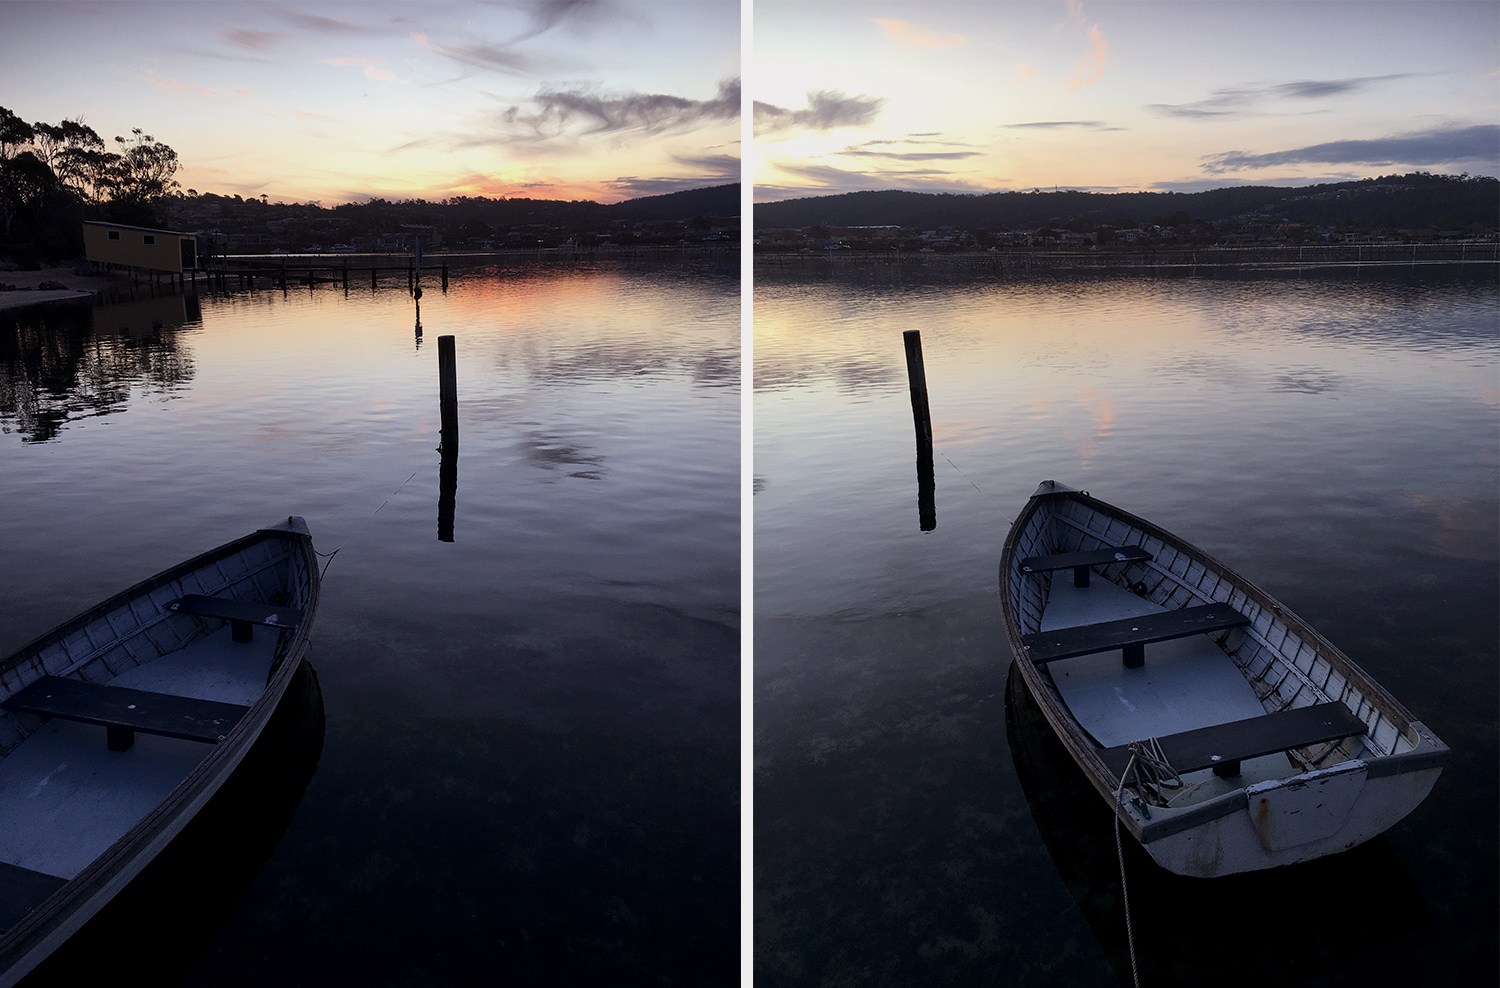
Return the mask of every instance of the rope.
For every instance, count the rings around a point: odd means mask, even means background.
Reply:
[[[1165,755],[1157,738],[1129,742],[1130,757],[1117,785],[1116,796],[1117,807],[1124,808],[1124,790],[1128,779],[1135,773],[1134,782],[1150,800],[1165,803],[1160,790],[1182,788],[1182,779]],[[1127,936],[1127,942],[1134,988],[1139,988],[1140,982],[1128,892],[1128,887],[1121,832],[1122,822],[1117,809],[1114,820],[1115,838],[1120,875]],[[1149,817],[1149,809],[1142,805],[1143,812]]]
[[[1126,926],[1128,950],[1134,988],[1139,988],[1140,984],[1130,908],[1122,839],[1121,834],[1122,822],[1117,811],[1114,822],[1115,838],[1121,883]],[[1123,793],[1126,779],[1135,765],[1138,757],[1135,743],[1131,744],[1131,755],[1117,787],[1116,798],[1117,806],[1123,807]]]

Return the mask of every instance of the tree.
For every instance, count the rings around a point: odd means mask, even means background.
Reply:
[[[115,141],[120,150],[116,173],[113,200],[148,205],[163,196],[180,188],[174,177],[180,162],[175,151],[138,128],[134,128],[130,139],[117,136]]]
[[[33,149],[52,169],[63,186],[85,202],[97,201],[99,192],[97,177],[113,163],[104,159],[104,143],[101,137],[79,119],[64,119],[60,125],[52,125],[40,122],[34,125]]]
[[[7,108],[0,107],[0,160],[9,160],[23,147],[29,144],[33,138],[33,128]]]
[[[34,206],[57,187],[56,177],[43,161],[30,151],[26,151],[0,160],[0,232],[8,238],[11,231],[11,225],[17,214]]]

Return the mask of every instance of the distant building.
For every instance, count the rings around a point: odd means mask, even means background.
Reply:
[[[197,268],[196,237],[192,234],[94,221],[84,221],[83,232],[86,258],[91,262],[180,274]]]

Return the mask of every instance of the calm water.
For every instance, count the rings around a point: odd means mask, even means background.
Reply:
[[[1500,596],[1500,297],[1494,273],[1347,272],[1259,277],[1084,278],[1026,283],[902,278],[892,268],[814,268],[757,274],[755,297],[754,949],[758,985],[1111,985],[1131,977],[1109,813],[1069,764],[1010,671],[995,589],[998,555],[1008,525],[1040,480],[1054,478],[1137,512],[1196,542],[1276,595],[1359,661],[1454,749],[1432,797],[1381,840],[1329,862],[1215,882],[1173,881],[1135,851],[1126,860],[1143,984],[1201,984],[1232,973],[1261,984],[1487,984],[1495,976],[1497,912],[1497,600]],[[922,330],[936,454],[936,528],[922,532],[902,330]]]
[[[0,612],[0,652],[7,652],[110,593],[190,555],[292,513],[306,516],[327,565],[313,651],[326,725],[298,748],[305,793],[280,813],[284,832],[262,841],[244,823],[191,880],[162,878],[155,899],[224,916],[202,931],[146,920],[138,950],[185,984],[729,984],[738,970],[739,296],[737,272],[599,269],[514,271],[455,278],[446,294],[430,279],[418,318],[404,286],[263,290],[187,302],[176,296],[101,308],[53,307],[0,314],[0,570],[8,599]],[[456,336],[460,439],[450,541],[440,540],[437,336]]]

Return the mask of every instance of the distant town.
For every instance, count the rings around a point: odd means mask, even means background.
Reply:
[[[418,200],[394,202],[380,199],[328,208],[315,204],[272,204],[261,199],[205,194],[166,197],[157,207],[166,228],[196,235],[200,256],[280,253],[385,253],[414,251],[419,243],[423,252],[478,252],[572,248],[584,250],[691,245],[710,245],[738,249],[740,233],[737,184],[658,196],[609,205],[588,201],[457,198],[434,203]]]

